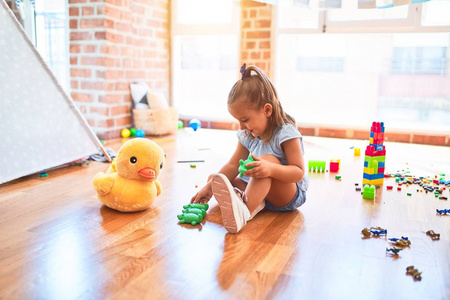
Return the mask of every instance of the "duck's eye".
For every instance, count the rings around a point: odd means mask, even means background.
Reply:
[[[164,165],[162,162],[160,165],[160,169],[162,169]]]
[[[137,158],[133,156],[133,157],[130,158],[130,162],[133,164],[135,164],[137,162]]]

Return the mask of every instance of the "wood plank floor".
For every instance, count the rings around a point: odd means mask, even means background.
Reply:
[[[367,141],[305,137],[306,159],[341,159],[341,181],[335,180],[333,173],[310,173],[311,181],[307,202],[297,211],[286,213],[262,212],[238,234],[228,234],[222,225],[220,211],[214,198],[210,201],[211,207],[203,224],[194,226],[178,224],[176,216],[210,174],[215,172],[228,159],[236,144],[235,132],[202,129],[196,132],[185,129],[172,136],[155,139],[167,153],[166,167],[160,177],[163,191],[149,210],[137,213],[120,213],[104,207],[96,198],[91,182],[97,172],[106,170],[108,164],[91,162],[89,166],[72,166],[50,171],[47,178],[31,175],[0,186],[0,299],[211,299],[333,299],[450,299],[450,216],[437,216],[434,209],[450,208],[448,201],[439,200],[429,193],[417,192],[417,186],[403,186],[402,191],[387,191],[385,187],[378,189],[375,201],[363,200],[360,193],[355,191],[355,183],[361,183],[364,157],[354,157],[351,145],[364,151]],[[388,173],[407,169],[415,176],[429,176],[444,173],[450,178],[450,148],[386,142],[386,169]],[[390,246],[386,238],[362,239],[361,229],[372,226],[387,227],[389,237],[407,236],[413,244],[395,257],[386,254],[385,248]],[[422,272],[422,281],[415,281],[404,273],[409,265],[413,265]],[[440,241],[432,241],[425,233],[429,228],[441,234]],[[106,141],[106,146],[117,151],[124,140]],[[206,160],[195,168],[177,160]],[[388,178],[384,185],[395,185],[395,179]],[[448,198],[448,188],[444,193]]]

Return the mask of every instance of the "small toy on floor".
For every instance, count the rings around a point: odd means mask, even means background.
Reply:
[[[162,188],[157,178],[163,169],[165,158],[164,150],[158,144],[148,139],[142,138],[129,140],[122,145],[118,152],[117,157],[109,167],[106,173],[100,172],[95,175],[93,179],[94,190],[96,190],[98,199],[105,205],[113,209],[124,212],[132,212],[145,210],[151,205],[156,197],[161,194]]]
[[[363,192],[362,196],[364,200],[365,199],[374,200],[375,196],[375,191],[376,189],[374,185],[370,185],[366,184],[363,188]]]
[[[393,248],[386,248],[386,253],[393,255],[398,255],[400,251],[404,250],[401,248],[391,247]]]
[[[376,236],[377,237],[381,235],[387,235],[387,229],[386,229],[379,227],[371,227],[369,228],[365,228],[360,232],[366,237]]]
[[[415,281],[420,281],[422,279],[421,276],[422,272],[419,272],[417,268],[416,270],[413,265],[412,266],[408,266],[406,269],[406,273],[407,275],[411,275]]]
[[[400,239],[398,238],[390,238],[388,239],[393,246],[402,247],[410,247],[411,243],[411,241],[407,238],[409,237],[403,237],[403,235]]]
[[[445,214],[450,214],[450,209],[441,209],[443,210],[436,209],[436,213],[440,215]]]
[[[426,235],[431,236],[429,237],[433,240],[440,240],[440,234],[438,233],[436,233],[432,230],[428,230],[426,233]]]
[[[183,206],[182,214],[177,215],[178,220],[181,224],[186,223],[188,223],[194,226],[202,222],[204,218],[209,207],[208,203],[203,204],[197,203],[191,203]]]

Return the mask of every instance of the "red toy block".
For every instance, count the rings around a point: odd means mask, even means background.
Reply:
[[[338,172],[339,170],[339,162],[337,161],[330,161],[330,168],[329,166],[330,172]]]
[[[401,191],[401,187],[397,187],[397,190],[400,191]]]
[[[387,190],[392,190],[393,188],[393,186],[387,186]]]

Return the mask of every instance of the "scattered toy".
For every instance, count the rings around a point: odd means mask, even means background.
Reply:
[[[391,248],[386,248],[386,252],[389,254],[395,255],[399,255],[397,254],[404,249],[400,248],[393,247]]]
[[[441,209],[443,210],[436,209],[436,213],[440,215],[445,214],[449,214],[450,216],[450,209]]]
[[[377,237],[381,235],[387,235],[387,229],[386,229],[379,227],[371,227],[369,228],[365,228],[360,232],[366,237],[376,236]]]
[[[341,160],[330,160],[329,168],[330,172],[337,172],[339,171],[340,161]]]
[[[406,273],[407,275],[411,275],[415,281],[420,281],[422,279],[421,276],[422,272],[420,272],[412,266],[408,266],[406,269]]]
[[[367,199],[374,200],[375,196],[375,187],[374,185],[370,185],[366,184],[365,186],[364,184],[363,195],[363,199]]]
[[[40,177],[48,177],[48,174],[45,172],[41,172],[40,175]]]
[[[325,172],[326,161],[311,160],[308,163],[308,170],[312,172]]]
[[[190,203],[188,204],[183,206],[182,214],[176,216],[181,224],[186,223],[188,223],[194,226],[202,222],[204,218],[209,207],[208,203],[203,204],[199,203]]]
[[[388,239],[392,245],[400,247],[410,247],[411,243],[411,241],[407,238],[409,237],[403,237],[403,235],[400,239],[398,238],[390,238]]]
[[[426,233],[427,235],[431,237],[432,240],[440,240],[440,234],[438,233],[436,233],[432,230],[428,230]]]

